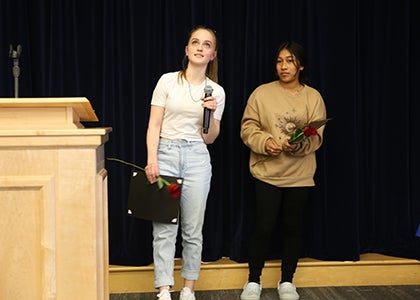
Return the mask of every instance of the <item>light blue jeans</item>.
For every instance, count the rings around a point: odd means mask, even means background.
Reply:
[[[161,139],[159,143],[158,152],[158,162],[161,175],[178,176],[184,178],[181,195],[180,204],[180,223],[182,235],[182,260],[181,277],[188,280],[198,280],[201,265],[202,245],[203,241],[202,234],[206,204],[209,191],[212,171],[210,157],[207,146],[204,142],[190,142],[183,140],[171,140]],[[153,222],[153,245],[154,267],[154,285],[157,289],[162,286],[174,286],[174,264],[175,248],[178,230],[178,225]]]

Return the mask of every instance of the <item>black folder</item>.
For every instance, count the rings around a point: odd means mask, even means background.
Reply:
[[[166,183],[160,188],[157,183],[151,184],[147,179],[145,173],[137,170],[133,170],[129,186],[128,209],[128,214],[140,219],[141,219],[165,223],[177,224],[179,218],[180,196],[175,198],[169,194]],[[179,185],[182,191],[183,178],[163,175],[159,175],[164,179],[170,183],[175,183]]]

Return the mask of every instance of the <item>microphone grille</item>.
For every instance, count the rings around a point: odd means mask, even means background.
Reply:
[[[214,91],[213,90],[212,86],[208,85],[206,85],[204,89],[204,93],[206,94],[210,94]]]

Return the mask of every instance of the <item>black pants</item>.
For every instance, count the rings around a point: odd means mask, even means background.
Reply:
[[[272,237],[273,238],[281,239],[282,248],[281,281],[285,281],[292,282],[299,258],[302,246],[303,218],[306,203],[308,197],[309,187],[299,187],[281,188],[256,180],[256,205],[255,228],[250,240],[249,257],[249,282],[260,282],[260,278]],[[281,232],[272,234],[279,217],[281,224]]]

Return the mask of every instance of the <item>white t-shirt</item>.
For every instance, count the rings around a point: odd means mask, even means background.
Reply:
[[[203,141],[201,136],[203,121],[203,109],[201,105],[202,101],[200,100],[204,95],[204,89],[206,85],[210,85],[213,89],[212,96],[216,98],[217,102],[217,108],[214,113],[214,119],[221,120],[225,104],[225,93],[223,88],[218,84],[208,78],[199,85],[194,85],[190,84],[183,78],[178,80],[179,71],[162,74],[153,92],[151,104],[165,108],[160,137],[170,139],[182,139],[190,141]]]

